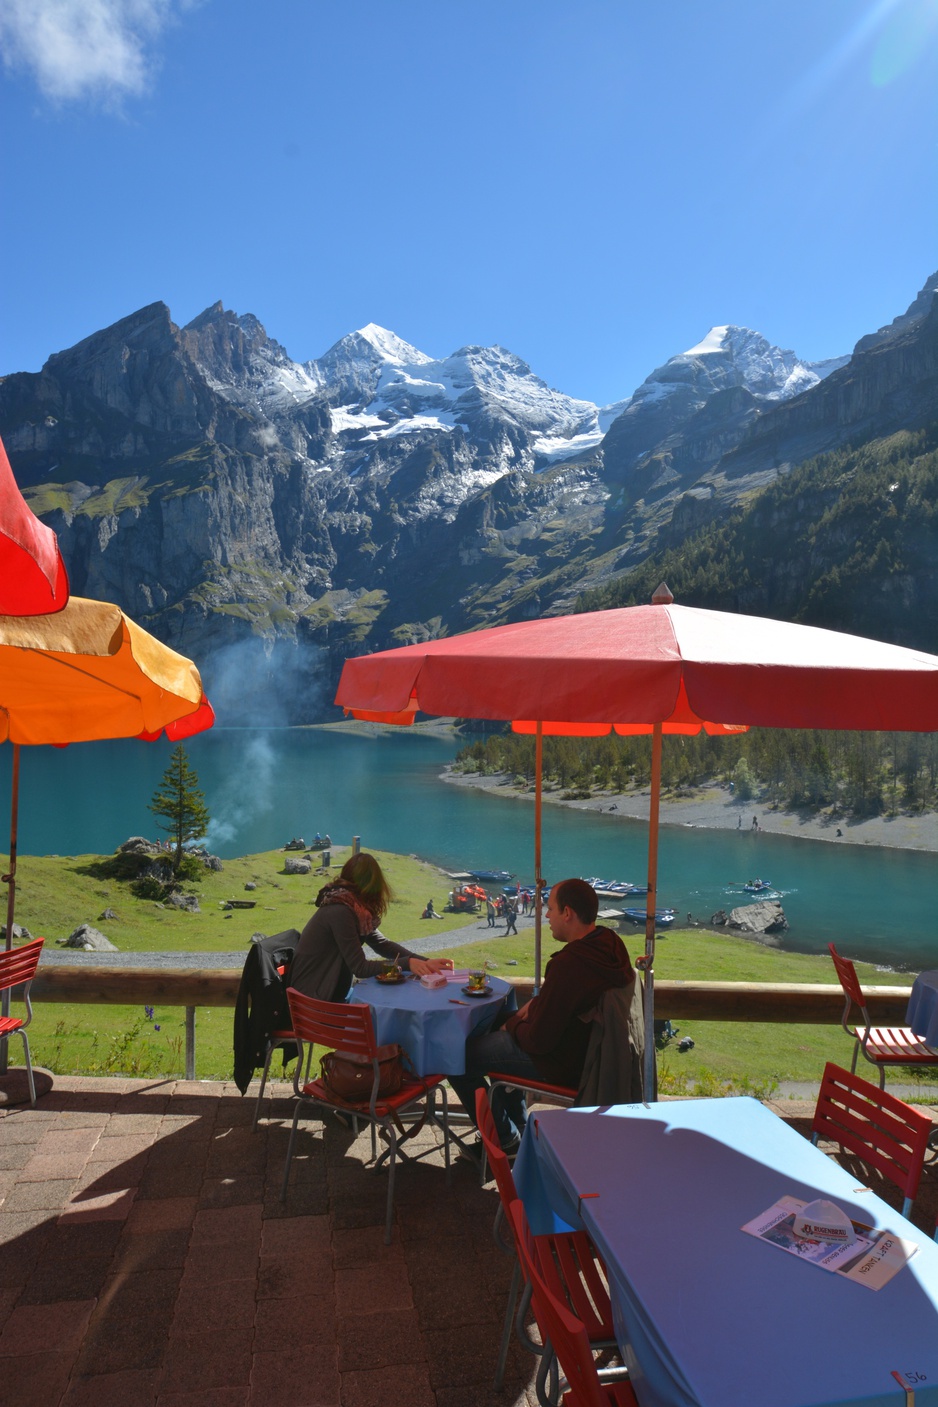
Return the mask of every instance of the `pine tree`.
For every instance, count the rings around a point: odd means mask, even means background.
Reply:
[[[185,747],[180,743],[172,753],[170,763],[148,807],[159,819],[160,829],[167,831],[175,842],[174,871],[178,872],[183,858],[183,847],[186,841],[198,839],[204,835],[210,820],[203,793],[198,786],[198,776],[189,763]]]

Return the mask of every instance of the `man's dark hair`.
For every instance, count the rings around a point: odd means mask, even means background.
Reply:
[[[569,907],[584,924],[594,924],[597,916],[599,903],[597,894],[591,885],[581,878],[571,878],[557,883],[555,894],[557,908],[561,911]]]

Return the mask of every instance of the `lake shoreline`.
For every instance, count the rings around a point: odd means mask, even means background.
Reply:
[[[938,852],[938,812],[862,819],[832,818],[823,814],[807,815],[768,807],[756,800],[740,801],[723,787],[714,785],[698,789],[692,796],[661,799],[660,824],[689,828],[722,829],[758,834],[764,833],[838,844]],[[649,789],[627,792],[605,792],[582,799],[562,799],[559,792],[544,790],[544,803],[606,814],[614,819],[648,821],[650,800]],[[460,772],[449,766],[440,774],[441,780],[454,785],[467,786],[509,799],[533,803],[534,791],[515,787],[507,773],[484,775]],[[758,823],[758,832],[753,825],[754,816]]]

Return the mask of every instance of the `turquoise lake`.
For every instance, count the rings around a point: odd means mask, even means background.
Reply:
[[[368,737],[314,729],[254,730],[217,729],[186,744],[213,819],[209,844],[222,857],[276,848],[297,834],[309,841],[318,829],[342,845],[358,834],[364,846],[416,854],[450,869],[504,867],[524,881],[533,877],[533,805],[441,782],[438,775],[457,749],[451,740],[401,733]],[[938,965],[938,858],[928,853],[818,842],[745,832],[663,826],[660,831],[659,902],[704,919],[747,899],[735,886],[756,873],[770,880],[780,893],[790,926],[782,945],[797,951],[824,952],[830,940],[850,955],[914,970]],[[132,834],[158,834],[147,805],[167,765],[171,744],[128,741],[21,750],[19,854],[108,853]],[[639,822],[549,805],[544,810],[544,874],[550,880],[574,874],[646,882],[648,826]],[[8,805],[12,748],[1,747],[0,758],[0,847],[8,845]]]

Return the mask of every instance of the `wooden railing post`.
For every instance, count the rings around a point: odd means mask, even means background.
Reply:
[[[196,1029],[195,1020],[196,1012],[195,1007],[190,1005],[185,1007],[185,1079],[190,1080],[195,1080],[195,1038]]]

